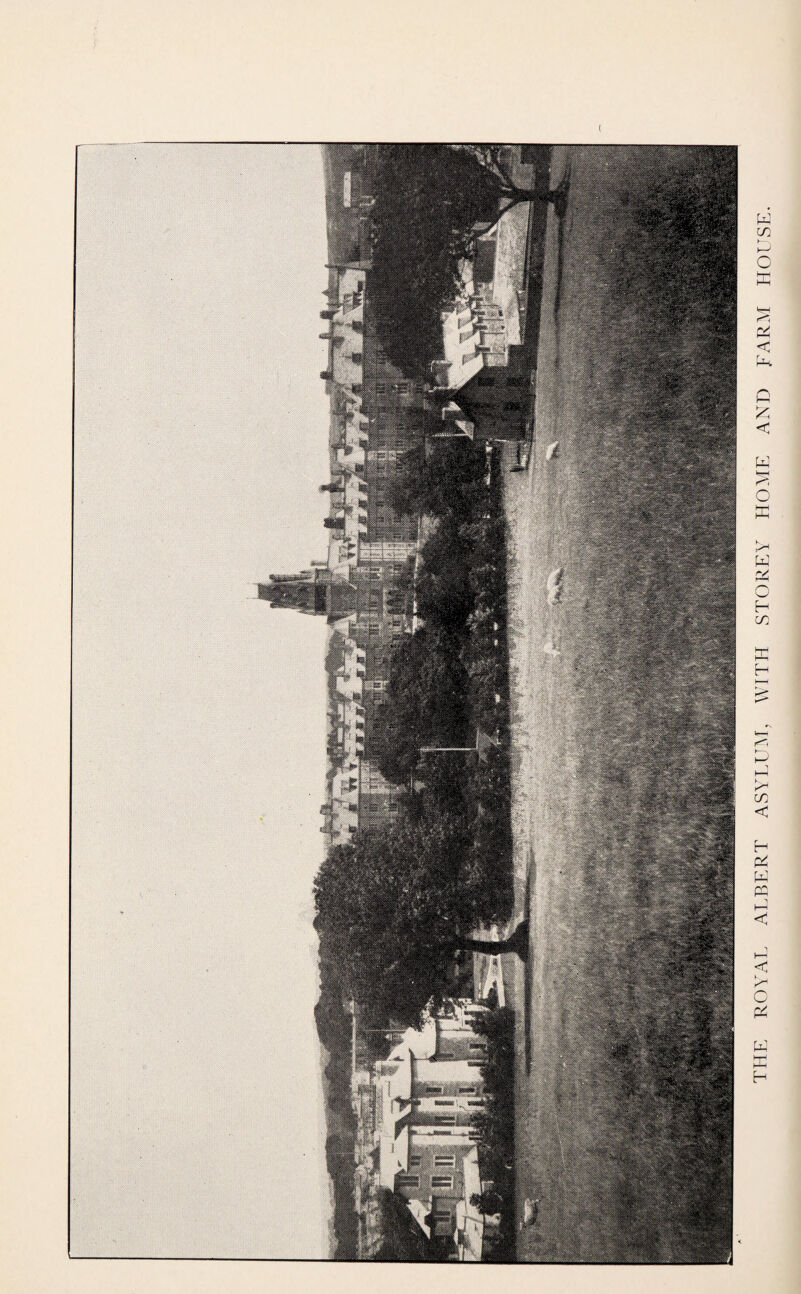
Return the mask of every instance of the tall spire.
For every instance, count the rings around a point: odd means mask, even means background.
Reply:
[[[272,607],[288,607],[306,614],[327,614],[326,597],[327,571],[317,568],[299,572],[295,574],[270,574],[268,584],[258,583],[258,597],[269,602]]]
[[[321,564],[294,574],[270,574],[268,583],[259,583],[257,587],[259,599],[267,601],[272,607],[294,609],[304,614],[323,615],[334,621],[352,613],[355,608],[355,590],[347,581],[335,578],[327,566]]]

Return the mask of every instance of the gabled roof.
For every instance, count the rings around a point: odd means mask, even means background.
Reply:
[[[425,1221],[426,1217],[430,1215],[432,1208],[432,1201],[429,1197],[429,1201],[425,1201],[414,1199],[406,1202],[406,1206],[425,1235],[430,1240],[431,1234],[430,1226]]]
[[[401,1040],[390,1053],[388,1059],[393,1060],[402,1059],[406,1053],[417,1059],[429,1059],[435,1054],[437,1041],[437,1031],[436,1018],[429,1014],[424,1017],[423,1027],[419,1031],[412,1028],[406,1030]]]
[[[456,1221],[458,1236],[459,1257],[461,1261],[481,1261],[483,1248],[483,1239],[485,1226],[484,1217],[470,1202],[473,1194],[480,1194],[481,1186],[477,1149],[474,1145],[463,1160],[464,1186],[464,1199],[458,1203],[456,1211]]]
[[[407,1048],[401,1057],[399,1065],[389,1080],[389,1092],[391,1100],[406,1101],[411,1100],[412,1076],[411,1054]]]
[[[380,1140],[380,1184],[394,1191],[396,1174],[407,1170],[408,1162],[408,1150],[409,1132],[408,1125],[404,1125],[397,1138],[390,1134],[382,1134]]]

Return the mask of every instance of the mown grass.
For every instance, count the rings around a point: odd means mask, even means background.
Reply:
[[[538,1222],[521,1234],[519,1257],[538,1260],[725,1261],[731,1248],[732,918],[733,836],[736,156],[732,149],[555,149],[553,178],[570,168],[570,195],[564,222],[550,221],[546,250],[537,389],[537,441],[529,476],[507,481],[511,545],[514,803],[518,903],[529,883],[532,945],[527,982],[518,968],[512,992],[523,1023],[517,1045],[518,1198],[540,1198]],[[547,573],[564,566],[564,601],[550,608],[544,595]],[[546,465],[543,448],[557,439],[560,454]],[[541,651],[548,638],[561,651],[554,659]]]

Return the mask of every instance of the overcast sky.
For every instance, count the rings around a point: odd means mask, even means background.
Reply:
[[[329,1213],[319,1056],[312,1014],[317,992],[316,944],[311,924],[311,884],[322,854],[319,808],[324,794],[324,623],[252,600],[250,583],[325,555],[324,499],[316,488],[327,476],[327,404],[319,374],[326,360],[320,318],[326,259],[322,165],[319,148],[206,145],[84,147],[79,152],[77,226],[73,715],[71,1213],[73,1254],[163,1256],[325,1256]]]

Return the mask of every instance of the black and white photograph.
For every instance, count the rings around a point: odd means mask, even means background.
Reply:
[[[726,1264],[732,1256],[737,283],[738,148],[732,146],[509,143],[163,143],[79,145],[75,181],[68,1251],[73,1258],[273,1259],[514,1264]]]

